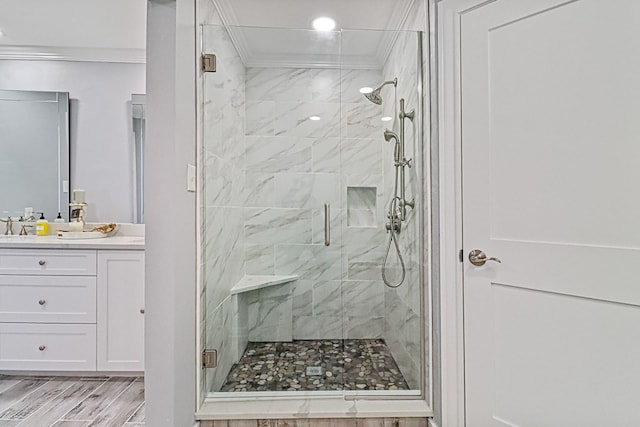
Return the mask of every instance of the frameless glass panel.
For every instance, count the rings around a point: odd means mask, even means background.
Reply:
[[[206,26],[203,30],[205,51],[217,55],[217,71],[204,76],[204,232],[205,346],[217,350],[218,366],[205,371],[206,391],[211,392],[244,392],[283,391],[310,392],[342,390],[341,367],[337,363],[342,352],[342,305],[340,287],[342,272],[340,240],[342,213],[340,190],[340,102],[339,33],[267,29]]]
[[[416,32],[347,31],[323,33],[304,30],[207,26],[203,28],[204,50],[217,56],[217,72],[204,75],[203,100],[203,240],[203,338],[206,348],[217,350],[217,367],[205,369],[203,387],[210,396],[252,396],[253,392],[301,393],[370,396],[419,397],[425,387],[423,370],[425,321],[421,225],[424,210],[423,191],[420,48]]]
[[[422,197],[422,129],[420,101],[421,75],[417,33],[411,32],[356,31],[343,30],[342,35],[342,103],[345,131],[341,141],[342,159],[342,195],[347,217],[343,224],[343,254],[345,274],[342,284],[346,352],[355,356],[345,368],[345,393],[361,396],[419,396],[423,387],[423,336],[425,323],[421,274],[421,214],[425,209]]]

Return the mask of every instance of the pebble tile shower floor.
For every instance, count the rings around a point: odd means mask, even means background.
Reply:
[[[270,391],[316,391],[339,390],[408,390],[409,388],[397,365],[384,341],[380,339],[353,339],[349,340],[295,340],[291,342],[250,342],[239,362],[232,367],[220,391],[225,392]],[[309,367],[320,367],[320,373],[308,372]]]

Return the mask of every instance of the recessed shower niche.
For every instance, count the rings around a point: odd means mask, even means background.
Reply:
[[[419,96],[422,83],[421,35],[415,32],[347,31],[319,32],[303,30],[207,25],[202,28],[204,51],[217,54],[217,72],[203,75],[203,117],[202,280],[201,304],[203,316],[202,348],[217,350],[217,367],[203,370],[202,385],[206,397],[216,399],[268,396],[345,396],[356,393],[356,399],[385,398],[425,399],[430,392],[425,337],[428,326],[422,239],[423,210],[422,120],[392,121],[399,114],[401,102],[420,116]],[[236,42],[243,39],[262,40],[261,49],[252,52]],[[251,282],[263,287],[236,295],[237,284]],[[398,229],[389,253],[389,232]],[[388,282],[399,286],[389,287],[382,278],[383,263]],[[399,167],[407,172],[400,181]]]
[[[347,223],[348,227],[377,227],[377,205],[376,201],[377,195],[377,187],[353,187],[349,186],[347,189]]]

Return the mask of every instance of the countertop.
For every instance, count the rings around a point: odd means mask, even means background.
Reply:
[[[0,235],[0,249],[16,248],[25,249],[94,249],[117,250],[145,250],[145,238],[142,236],[123,236],[117,235],[109,237],[94,239],[60,239],[53,235],[47,236],[38,236],[32,235],[22,236],[16,235],[8,236]]]

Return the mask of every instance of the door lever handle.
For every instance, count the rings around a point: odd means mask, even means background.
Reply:
[[[478,249],[473,249],[469,254],[468,258],[471,263],[476,266],[480,266],[484,265],[488,261],[493,261],[501,264],[501,260],[495,257],[487,257],[483,251]]]

